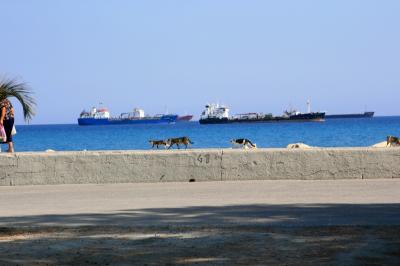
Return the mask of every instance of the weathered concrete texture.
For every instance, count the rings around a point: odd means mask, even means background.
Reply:
[[[247,150],[215,149],[152,151],[103,151],[32,153],[0,154],[0,185],[70,184],[77,183],[111,183],[188,181],[192,179],[196,181],[238,180],[261,179],[325,179],[400,178],[400,148],[329,148],[323,149],[259,149]]]
[[[331,148],[323,149],[280,149],[241,151],[239,150],[223,151],[222,170],[222,180],[268,179],[331,179],[396,178],[400,177],[400,149],[396,148],[386,148],[382,149],[372,148]]]

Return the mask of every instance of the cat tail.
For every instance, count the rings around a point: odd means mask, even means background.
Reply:
[[[256,144],[253,144],[249,139],[248,141],[252,147],[256,148]]]

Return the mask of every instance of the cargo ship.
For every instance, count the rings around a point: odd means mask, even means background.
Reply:
[[[295,110],[286,110],[282,116],[273,116],[270,112],[269,114],[257,113],[248,113],[229,116],[229,108],[223,105],[215,104],[207,104],[204,111],[203,111],[199,120],[200,124],[213,124],[236,123],[246,123],[279,122],[320,122],[324,121],[325,116],[325,112],[312,112],[302,113]]]
[[[123,113],[118,117],[111,117],[109,112],[107,108],[98,108],[93,107],[90,112],[82,111],[78,120],[78,125],[106,125],[139,124],[166,124],[175,123],[179,115],[174,115],[170,114],[168,115],[164,115],[146,116],[143,109],[135,108],[133,112]]]
[[[371,112],[366,112],[358,114],[339,114],[327,115],[324,117],[328,119],[345,118],[372,118],[374,116],[374,112],[373,112],[369,111]]]

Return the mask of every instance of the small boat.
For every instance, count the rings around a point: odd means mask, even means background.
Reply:
[[[146,116],[143,109],[137,108],[134,109],[133,112],[123,113],[118,117],[111,117],[109,112],[107,108],[98,108],[93,107],[90,112],[82,111],[78,119],[78,125],[105,125],[138,124],[166,124],[175,123],[177,119],[178,115],[166,115]]]

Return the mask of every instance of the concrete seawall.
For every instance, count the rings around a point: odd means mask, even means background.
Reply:
[[[400,148],[325,148],[321,149],[268,149],[246,150],[218,149],[171,150],[141,151],[93,151],[71,152],[51,152],[0,154],[0,185],[4,186],[17,185],[31,185],[97,183],[169,182],[186,182],[190,180],[201,181],[289,179],[306,179],[310,180],[325,179],[399,178],[400,178]]]

